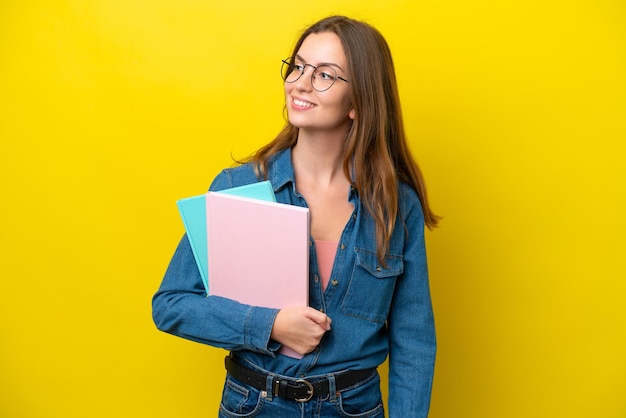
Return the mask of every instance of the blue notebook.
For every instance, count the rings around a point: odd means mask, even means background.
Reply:
[[[206,194],[177,200],[177,204],[196,262],[198,266],[205,289],[208,295],[208,260],[207,237],[206,206]],[[276,202],[275,196],[270,181],[260,182],[219,191],[221,193],[262,200]]]

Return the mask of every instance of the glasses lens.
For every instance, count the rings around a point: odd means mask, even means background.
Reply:
[[[337,74],[333,67],[325,65],[317,67],[313,74],[313,86],[316,90],[320,91],[324,91],[330,88],[334,83],[337,77]]]
[[[304,67],[302,63],[297,60],[293,58],[288,58],[282,61],[281,75],[284,81],[289,82],[294,82],[300,77],[303,72]]]

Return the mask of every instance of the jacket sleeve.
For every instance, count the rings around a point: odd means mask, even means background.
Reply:
[[[161,284],[152,301],[152,313],[154,322],[159,330],[194,341],[229,350],[249,350],[263,353],[273,356],[280,345],[269,338],[278,310],[245,305],[229,299],[213,296],[206,296],[199,271],[186,235],[181,240],[171,260]],[[211,189],[219,189],[228,187],[228,176],[223,172],[214,182]]]
[[[424,236],[424,222],[421,207],[418,202],[408,208],[404,207],[407,238],[405,242],[404,261],[404,270],[397,283],[388,320],[390,342],[389,363],[389,418],[407,417],[426,418],[429,410],[433,378],[436,349],[436,339],[432,306],[429,287]],[[411,201],[417,201],[417,196],[407,199]],[[397,227],[403,228],[404,224]]]

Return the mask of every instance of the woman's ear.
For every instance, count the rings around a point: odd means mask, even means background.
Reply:
[[[355,110],[353,109],[351,109],[349,113],[349,118],[353,120],[355,119]]]

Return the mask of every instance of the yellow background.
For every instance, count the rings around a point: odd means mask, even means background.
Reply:
[[[333,12],[369,20],[384,33],[394,53],[410,142],[425,173],[434,209],[445,217],[441,228],[427,236],[439,346],[431,418],[548,417],[626,417],[626,255],[626,163],[626,4],[621,0],[436,1],[432,0],[273,1],[3,0],[0,4],[0,246],[0,416],[9,418],[42,417],[215,417],[223,378],[222,351],[157,332],[152,322],[150,301],[183,230],[174,201],[204,192],[218,170],[270,140],[283,124],[279,65],[303,27]]]

